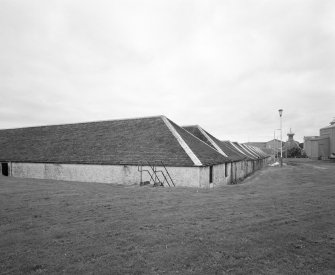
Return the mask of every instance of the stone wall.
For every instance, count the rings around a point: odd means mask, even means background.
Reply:
[[[40,163],[9,163],[10,175],[16,177],[72,181],[95,182],[130,185],[138,184],[142,181],[150,181],[150,176],[148,172],[142,171],[142,178],[137,166],[125,165],[100,165],[78,164],[62,164]],[[257,161],[244,161],[215,165],[213,167],[213,183],[209,182],[210,166],[200,167],[166,167],[169,173],[176,186],[197,187],[205,188],[233,183],[242,180],[256,170],[261,168],[267,164],[267,159]],[[143,170],[149,170],[151,173],[151,168],[143,165]],[[162,182],[164,179],[162,174],[157,174]],[[157,167],[157,170],[165,171],[163,167]]]
[[[50,179],[70,181],[96,182],[116,184],[123,184],[128,185],[135,184],[139,184],[141,180],[141,174],[138,170],[138,166],[118,165],[103,165],[69,164],[27,163],[12,163],[12,176],[17,177],[44,179]],[[176,186],[201,187],[209,187],[209,167],[166,167]],[[224,172],[225,168],[223,164],[213,166],[213,178],[214,184],[219,185],[226,184],[227,182]],[[150,176],[148,172],[143,171],[142,176],[142,181],[150,181]],[[150,170],[149,167],[143,166],[143,170]],[[165,171],[163,167],[157,167],[157,169]],[[160,180],[163,181],[163,177],[160,173],[159,176]]]

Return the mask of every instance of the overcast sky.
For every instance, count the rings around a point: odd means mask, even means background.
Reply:
[[[266,141],[273,138],[274,129],[279,128],[278,108],[284,109],[283,118],[284,136],[291,128],[296,134],[295,139],[301,141],[305,135],[318,135],[320,127],[326,126],[335,115],[335,0],[242,1],[176,0],[127,1],[39,0],[0,0],[0,128],[7,128],[160,115],[165,115],[179,125],[198,124],[220,139],[243,142],[250,141]]]

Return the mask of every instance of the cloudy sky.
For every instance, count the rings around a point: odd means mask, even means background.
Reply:
[[[335,0],[289,0],[285,1],[255,0],[244,1],[232,0],[150,0],[87,1],[79,0],[0,0],[0,128],[6,128],[149,116],[163,114],[180,125],[198,124],[217,137],[241,142],[270,140],[279,124],[278,108],[284,109],[283,122],[284,136],[291,126],[300,142],[305,135],[317,135],[320,127],[327,125],[335,115]]]

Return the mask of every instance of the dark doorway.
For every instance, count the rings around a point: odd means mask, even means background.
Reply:
[[[2,175],[7,176],[8,176],[8,163],[1,163],[2,173]]]
[[[209,183],[212,183],[213,181],[213,166],[210,166],[209,169]]]

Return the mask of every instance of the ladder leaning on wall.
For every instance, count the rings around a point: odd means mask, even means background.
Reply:
[[[140,173],[140,184],[143,184],[143,173],[145,173],[149,174],[150,178],[150,182],[152,181],[155,187],[156,186],[165,186],[165,184],[170,187],[175,186],[175,184],[171,177],[171,176],[163,162],[163,161],[152,163],[148,161],[144,162],[139,162],[138,166],[138,170]],[[148,169],[144,169],[143,167],[148,167]],[[160,169],[156,168],[158,167],[162,168]]]

